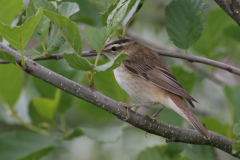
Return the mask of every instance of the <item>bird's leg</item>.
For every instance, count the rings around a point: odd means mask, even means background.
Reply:
[[[158,114],[164,109],[160,109],[160,110],[156,112],[156,113],[151,116],[151,118],[155,120],[159,123],[160,122],[160,118],[158,116],[157,118]]]
[[[128,110],[134,107],[143,106],[156,104],[156,102],[150,102],[135,104],[129,104],[121,102],[120,103],[120,104],[127,108],[127,117],[126,115],[125,120],[128,120],[130,118],[130,114],[129,113],[131,112]]]

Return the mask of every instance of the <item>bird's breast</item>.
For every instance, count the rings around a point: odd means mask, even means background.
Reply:
[[[150,102],[158,102],[164,105],[165,105],[165,98],[166,100],[165,94],[165,90],[149,82],[144,79],[133,74],[128,71],[126,67],[122,64],[119,67],[114,70],[115,79],[122,89],[126,91],[134,100],[141,103]],[[158,105],[154,106],[158,108],[161,107]],[[153,105],[152,105],[148,107],[154,107]]]

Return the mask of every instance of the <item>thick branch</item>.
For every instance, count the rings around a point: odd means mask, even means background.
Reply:
[[[189,129],[185,129],[174,126],[167,124],[161,122],[160,124],[146,116],[136,113],[138,112],[130,111],[130,118],[126,122],[134,126],[150,133],[164,137],[172,141],[176,142],[180,142],[193,144],[206,145],[212,146],[220,149],[236,157],[240,157],[240,154],[231,154],[232,146],[232,140],[217,133],[209,131],[210,140],[206,140],[195,130]],[[93,104],[103,109],[116,116],[117,118],[122,119],[126,116],[126,108],[121,105],[117,102],[111,99],[96,91],[92,92],[90,89],[85,87],[62,76],[44,67],[29,59],[26,62],[26,67],[25,72],[34,76],[70,94]],[[19,53],[4,45],[0,42],[0,48],[14,56],[19,64],[21,64],[21,57]]]
[[[240,27],[240,4],[238,0],[213,0],[231,17]]]

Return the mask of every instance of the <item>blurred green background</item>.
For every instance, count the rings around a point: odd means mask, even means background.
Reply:
[[[150,160],[160,159],[203,160],[226,159],[231,160],[236,159],[220,150],[208,146],[194,145],[175,143],[165,143],[165,139],[161,137],[149,134],[145,138],[145,132],[130,125],[118,119],[109,113],[89,103],[74,97],[60,90],[60,103],[58,107],[55,125],[60,126],[62,116],[64,116],[69,130],[80,128],[82,132],[79,137],[63,141],[60,146],[41,159],[42,160],[50,160],[54,159],[61,160],[111,160],[130,160],[137,159],[141,160],[152,159]],[[202,64],[191,63],[180,59],[175,58],[163,57],[169,64],[175,76],[189,93],[199,102],[192,111],[202,123],[205,123],[208,129],[228,137],[232,139],[232,128],[233,124],[239,121],[240,116],[238,110],[240,102],[239,97],[239,77],[226,71]],[[240,32],[236,23],[213,1],[205,1],[209,6],[209,19],[200,40],[191,47],[188,52],[190,54],[208,58],[223,62],[238,67],[240,63],[239,45],[240,39]],[[0,65],[0,95],[9,97],[17,114],[26,122],[39,126],[50,125],[37,112],[33,105],[33,98],[40,97],[54,99],[57,89],[49,84],[41,80],[27,74],[11,64]],[[171,50],[184,53],[184,51],[176,48],[168,36],[166,29],[164,10],[170,1],[146,0],[141,9],[134,18],[127,31],[127,38],[135,39],[152,48],[161,49],[154,44],[161,44]],[[97,5],[91,0],[65,0],[79,4],[80,11],[74,15],[71,19],[77,22],[82,37],[83,51],[87,51],[93,49],[83,32],[83,27],[88,26],[101,27],[101,11]],[[134,103],[134,102],[119,86],[116,82],[114,77],[113,72],[103,72],[95,74],[95,89],[100,92],[116,101]],[[88,80],[83,72],[70,68],[64,59],[60,60],[52,60],[38,61],[38,63],[68,78],[88,87]],[[5,108],[4,103],[0,101],[0,145],[3,136],[12,131],[26,131],[26,129],[17,122]],[[165,109],[160,115],[161,121],[171,124],[187,128],[191,128],[191,126],[177,114],[169,110]],[[41,44],[32,37],[25,49],[35,48],[42,52]],[[140,107],[137,111],[144,115],[150,115],[155,114],[156,110]],[[66,51],[71,51],[68,45],[64,44],[59,50],[51,53],[62,53]],[[105,57],[101,57],[100,63],[103,64],[109,60]],[[205,73],[200,71],[199,67],[212,75],[208,77]],[[61,137],[61,134],[54,130],[54,136]],[[137,35],[142,38],[137,38],[132,34]],[[26,7],[28,3],[27,0],[24,2]],[[150,43],[144,43],[143,40],[144,40]]]

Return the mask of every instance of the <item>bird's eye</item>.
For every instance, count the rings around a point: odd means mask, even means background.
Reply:
[[[110,49],[112,49],[112,51],[116,51],[117,49],[118,48],[114,46]]]

